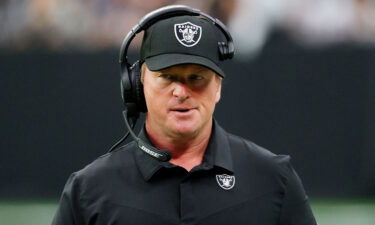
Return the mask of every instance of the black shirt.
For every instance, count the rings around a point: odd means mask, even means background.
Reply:
[[[225,132],[215,121],[212,134],[202,162],[189,172],[183,168],[167,162],[161,162],[151,157],[142,151],[132,142],[113,152],[103,155],[81,170],[72,174],[66,183],[55,218],[51,224],[56,225],[186,225],[190,224],[203,225],[316,225],[316,223],[300,180],[291,165],[289,156],[276,155],[249,141]],[[147,142],[147,136],[143,129],[139,136]]]

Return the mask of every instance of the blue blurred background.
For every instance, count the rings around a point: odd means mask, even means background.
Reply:
[[[221,19],[232,33],[236,47],[235,60],[223,64],[227,77],[224,81],[223,94],[215,115],[216,119],[229,131],[249,139],[279,154],[291,155],[294,166],[301,177],[319,223],[324,224],[358,224],[369,225],[375,223],[375,102],[375,1],[366,0],[153,0],[1,0],[0,5],[0,116],[1,120],[0,139],[0,225],[27,224],[49,224],[53,216],[61,191],[69,174],[80,169],[99,156],[107,152],[108,148],[124,134],[125,130],[121,116],[122,104],[119,85],[118,51],[123,38],[142,16],[158,7],[174,4],[183,4],[194,7]],[[141,35],[131,44],[130,61],[137,60]]]

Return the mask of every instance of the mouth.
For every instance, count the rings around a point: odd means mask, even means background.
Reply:
[[[171,111],[183,112],[181,113],[186,112],[187,112],[191,109],[176,109],[174,110]]]
[[[194,110],[196,108],[173,108],[169,111],[178,113],[182,114],[185,114],[190,112]]]

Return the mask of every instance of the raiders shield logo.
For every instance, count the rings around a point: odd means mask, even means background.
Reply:
[[[202,29],[201,26],[196,25],[190,22],[184,22],[186,23],[176,24],[174,25],[174,29],[175,35],[178,41],[183,45],[187,47],[191,47],[197,45],[201,37],[202,33]]]
[[[224,174],[220,175],[216,175],[216,180],[220,187],[226,190],[232,189],[234,187],[235,183],[235,177],[230,175]]]

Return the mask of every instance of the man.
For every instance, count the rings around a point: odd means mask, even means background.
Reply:
[[[206,18],[187,15],[180,15],[157,21],[146,30],[141,49],[141,80],[147,108],[147,112],[145,124],[139,135],[140,139],[159,149],[168,149],[173,155],[169,161],[161,161],[141,149],[133,142],[99,158],[83,169],[71,175],[64,189],[53,224],[58,225],[83,224],[166,225],[179,224],[226,225],[230,224],[271,225],[312,225],[316,224],[301,183],[292,167],[288,156],[278,156],[244,139],[228,133],[213,119],[213,113],[221,95],[221,82],[225,75],[219,66],[222,51],[218,51],[217,43],[221,42],[218,27]]]

